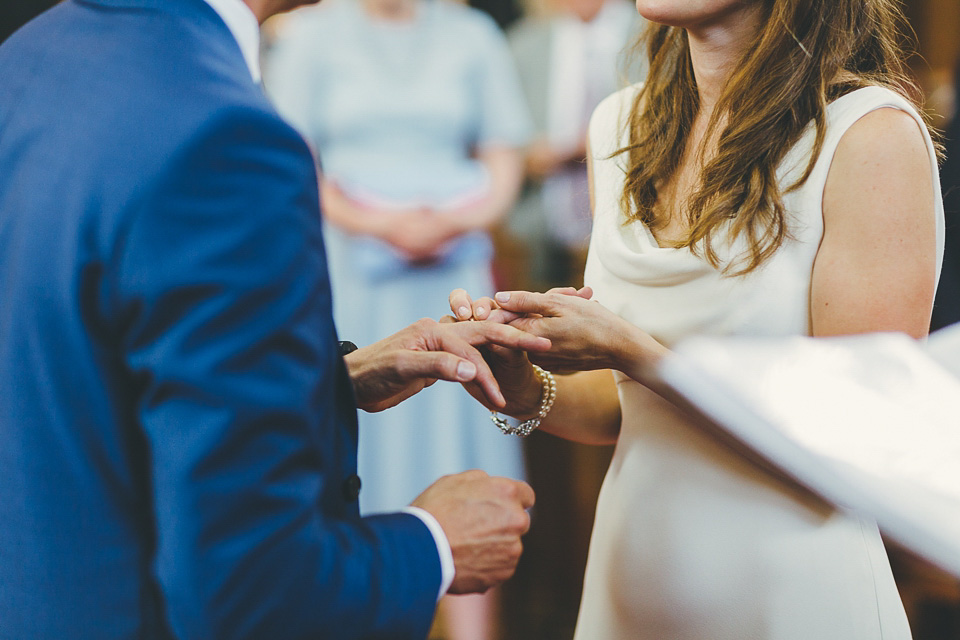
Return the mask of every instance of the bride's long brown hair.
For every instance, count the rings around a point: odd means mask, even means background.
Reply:
[[[680,243],[730,275],[741,275],[756,269],[780,247],[789,234],[782,195],[799,187],[808,179],[822,148],[826,130],[825,110],[828,103],[847,92],[869,85],[887,86],[916,103],[920,94],[906,72],[902,45],[906,24],[898,0],[758,0],[762,5],[761,28],[727,82],[711,118],[704,140],[712,140],[718,132],[715,155],[707,160],[694,193],[680,208],[689,223],[689,233]],[[639,220],[655,231],[667,226],[670,214],[657,206],[658,189],[678,168],[699,106],[687,35],[684,29],[651,24],[644,36],[650,63],[647,81],[634,102],[628,119],[629,143],[616,154],[627,153],[627,173],[621,203],[629,221]],[[813,152],[801,178],[781,191],[777,178],[777,167],[812,121],[816,134]],[[724,265],[715,247],[721,233],[746,240],[747,251]]]

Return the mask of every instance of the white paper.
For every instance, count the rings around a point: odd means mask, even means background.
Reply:
[[[836,505],[858,511],[877,520],[880,529],[908,548],[960,577],[960,379],[943,365],[960,372],[960,330],[933,336],[926,346],[900,334],[878,334],[839,338],[727,339],[694,339],[681,344],[658,372],[663,381],[714,422],[789,476]]]

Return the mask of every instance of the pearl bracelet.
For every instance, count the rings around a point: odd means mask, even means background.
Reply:
[[[536,365],[533,365],[534,371],[542,385],[542,393],[540,407],[537,416],[522,422],[515,426],[511,426],[504,417],[500,416],[497,412],[491,412],[491,421],[499,428],[501,432],[507,435],[515,435],[524,438],[537,429],[552,407],[556,398],[557,387],[554,375]]]

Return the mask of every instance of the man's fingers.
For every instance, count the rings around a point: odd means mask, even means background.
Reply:
[[[548,351],[551,346],[550,340],[519,329],[509,325],[486,321],[467,324],[459,324],[453,327],[462,338],[471,345],[478,346],[486,344],[492,344],[517,350],[530,351]]]
[[[398,374],[405,379],[422,378],[432,378],[461,383],[474,382],[479,386],[488,402],[497,407],[503,407],[506,403],[491,370],[478,351],[462,340],[453,341],[447,340],[441,346],[443,350],[431,351],[406,351],[397,365]]]
[[[524,509],[528,509],[534,506],[535,500],[535,493],[531,486],[525,482],[521,481],[515,481],[517,486],[517,497]]]
[[[414,380],[419,378],[438,379],[454,382],[467,382],[474,379],[477,374],[477,366],[472,360],[464,358],[456,354],[445,351],[422,351],[408,350],[400,353],[395,364],[395,368],[398,376],[405,380]]]
[[[434,347],[434,353],[445,353],[460,359],[460,363],[452,365],[454,370],[450,370],[451,365],[448,360],[443,360],[444,372],[435,376],[445,380],[459,382],[473,382],[477,384],[490,404],[499,407],[505,406],[506,402],[491,369],[478,350],[472,346],[471,341],[462,337],[478,331],[475,327],[481,323],[458,323],[443,326],[444,330],[436,332],[437,342]],[[492,325],[508,328],[503,325]],[[472,364],[472,369],[466,366]]]

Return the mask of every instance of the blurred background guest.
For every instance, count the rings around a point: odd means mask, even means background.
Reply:
[[[437,318],[447,313],[446,296],[455,286],[490,292],[492,246],[487,231],[513,206],[523,178],[522,147],[528,142],[530,123],[506,40],[492,18],[470,7],[434,0],[325,0],[321,6],[289,17],[273,47],[265,74],[267,88],[279,108],[300,130],[321,156],[321,185],[332,286],[338,304],[334,314],[344,338],[363,345],[425,316]],[[409,503],[437,476],[474,468],[515,479],[523,476],[522,452],[516,439],[503,437],[490,423],[489,413],[460,388],[435,386],[392,410],[360,416],[359,470],[364,483],[359,502],[364,513],[392,510]],[[441,604],[442,616],[455,640],[486,639],[494,633],[495,595],[447,598]]]
[[[627,69],[621,63],[621,54],[628,43],[635,39],[643,22],[630,0],[550,0],[546,16],[530,16],[509,30],[508,37],[535,128],[535,138],[526,151],[527,181],[520,201],[510,217],[506,233],[522,250],[516,257],[522,268],[505,270],[504,278],[527,276],[532,282],[512,282],[518,286],[531,284],[538,289],[576,284],[581,280],[591,222],[585,159],[586,129],[593,110],[602,99],[625,84],[640,81],[645,73],[645,57],[637,56],[638,63]]]

